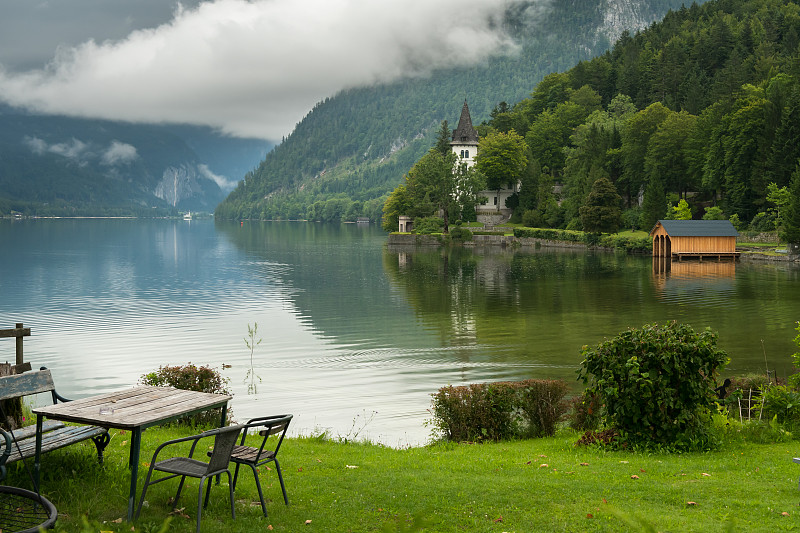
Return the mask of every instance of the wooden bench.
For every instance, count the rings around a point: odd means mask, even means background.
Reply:
[[[103,452],[110,440],[107,429],[96,426],[66,425],[63,422],[48,420],[43,423],[41,453],[54,450],[89,439],[94,442],[100,463],[103,461]],[[42,393],[51,393],[53,404],[70,401],[56,392],[50,371],[44,368],[38,371],[27,372],[20,374],[0,377],[0,400],[7,400]],[[32,425],[17,429],[2,431],[0,441],[0,476],[5,476],[5,465],[35,456],[36,438],[36,426]],[[2,413],[4,421],[6,416]]]

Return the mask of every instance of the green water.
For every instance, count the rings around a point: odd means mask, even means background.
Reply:
[[[34,332],[24,341],[26,360],[51,367],[61,394],[76,397],[134,385],[141,375],[166,364],[210,364],[230,379],[235,417],[292,412],[295,433],[327,431],[334,435],[365,436],[394,446],[425,442],[430,394],[443,385],[537,377],[561,377],[573,383],[582,345],[593,344],[644,323],[677,320],[715,331],[732,361],[726,373],[763,372],[766,365],[780,375],[790,374],[795,322],[800,319],[800,269],[785,263],[673,264],[669,273],[659,272],[649,257],[546,249],[414,249],[387,247],[386,234],[374,226],[194,221],[84,220],[0,221],[0,329],[22,322]],[[251,359],[244,342],[248,324],[257,323],[261,341]],[[0,358],[13,359],[14,342],[0,340]]]

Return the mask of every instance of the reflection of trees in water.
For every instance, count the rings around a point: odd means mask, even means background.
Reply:
[[[610,301],[638,299],[641,283],[620,282],[627,259],[619,255],[578,252],[529,251],[488,248],[403,248],[392,246],[384,252],[384,267],[393,285],[400,287],[419,318],[428,326],[437,330],[445,345],[493,344],[503,346],[515,343],[524,343],[532,337],[551,334],[554,325],[558,329],[561,314],[588,313],[593,309],[608,309]]]

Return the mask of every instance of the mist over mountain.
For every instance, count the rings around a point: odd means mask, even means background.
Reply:
[[[35,115],[3,105],[0,109],[0,214],[18,213],[41,216],[152,215],[174,214],[180,211],[212,211],[234,186],[238,178],[257,164],[270,147],[264,140],[227,138],[208,128],[189,126],[138,125],[111,121],[79,119],[47,115]]]
[[[476,66],[436,70],[431,76],[343,91],[317,104],[297,126],[231,194],[217,209],[216,216],[229,218],[352,220],[362,215],[379,221],[385,196],[401,181],[403,175],[430,147],[442,120],[448,120],[453,128],[466,98],[475,124],[488,120],[493,109],[501,102],[512,104],[526,97],[546,74],[566,70],[580,61],[604,53],[624,30],[635,32],[662,18],[669,9],[681,7],[681,0],[570,0],[566,1],[511,3],[502,18],[505,31],[519,44],[513,53],[494,56]]]

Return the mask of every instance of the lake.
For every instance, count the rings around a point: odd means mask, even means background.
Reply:
[[[790,354],[794,352],[795,322],[800,319],[800,269],[787,263],[673,263],[667,273],[649,257],[579,250],[474,248],[432,249],[388,248],[386,234],[373,225],[327,225],[297,222],[217,222],[209,220],[42,219],[0,222],[0,329],[22,322],[33,331],[24,341],[25,361],[52,369],[58,391],[68,397],[80,397],[135,385],[142,375],[165,365],[211,365],[228,377],[236,420],[267,414],[294,413],[294,434],[327,433],[334,438],[366,438],[392,446],[420,445],[427,441],[430,395],[443,385],[532,378],[564,378],[574,385],[582,346],[595,344],[630,327],[673,319],[719,332],[719,344],[732,359],[724,375],[775,370],[781,377],[792,372]],[[0,360],[14,361],[14,341],[0,338]],[[245,344],[249,326],[257,323],[257,344],[252,355]]]

